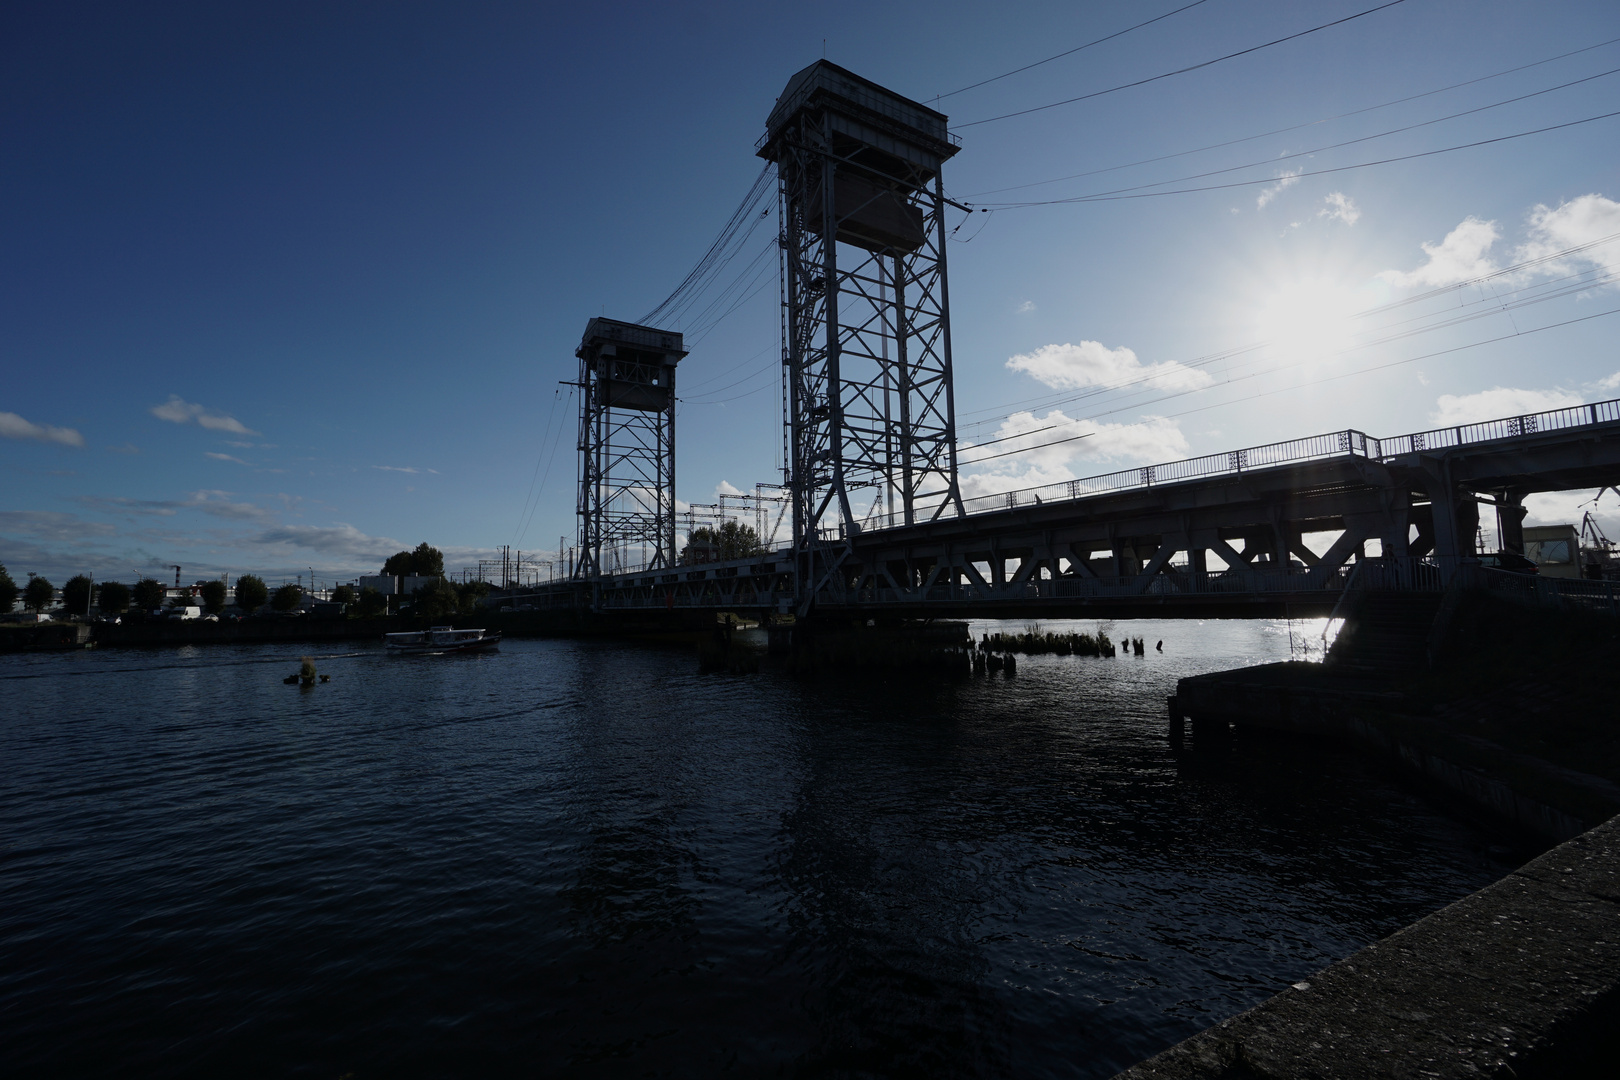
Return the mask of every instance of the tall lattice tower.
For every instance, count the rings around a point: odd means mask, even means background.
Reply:
[[[578,350],[581,404],[578,446],[580,457],[578,498],[579,556],[575,576],[588,579],[625,569],[669,567],[677,561],[675,503],[675,367],[686,354],[681,334],[604,318],[591,318]]]
[[[770,115],[757,153],[777,166],[780,206],[787,478],[793,497],[795,543],[802,548],[876,524],[908,524],[962,511],[956,472],[953,387],[941,164],[957,152],[943,115],[824,60],[794,74]]]

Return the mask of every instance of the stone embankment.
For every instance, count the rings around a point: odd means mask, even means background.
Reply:
[[[1307,736],[1372,753],[1466,808],[1543,842],[1564,842],[1497,882],[1127,1071],[1118,1080],[1283,1080],[1350,1077],[1610,1077],[1620,1071],[1620,816],[1620,726],[1613,673],[1620,665],[1620,628],[1612,619],[1531,612],[1477,596],[1449,597],[1438,613],[1406,598],[1370,598],[1323,664],[1276,664],[1182,680],[1170,705],[1171,741],[1183,740],[1190,721],[1193,753],[1219,749],[1241,753],[1245,739],[1267,731]]]
[[[1547,852],[1496,883],[1296,984],[1259,1005],[1117,1075],[1116,1080],[1302,1080],[1306,1078],[1576,1078],[1612,1076],[1620,1050],[1620,831],[1620,819],[1614,819]]]

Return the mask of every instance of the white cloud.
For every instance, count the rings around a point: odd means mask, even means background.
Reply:
[[[1015,355],[1005,362],[1008,369],[1027,373],[1043,384],[1060,390],[1093,386],[1116,386],[1140,380],[1152,383],[1156,388],[1172,390],[1192,389],[1208,385],[1212,380],[1208,373],[1173,362],[1143,366],[1132,349],[1125,347],[1110,349],[1097,341],[1083,340],[1077,345],[1069,343],[1045,345],[1031,353]]]
[[[1579,528],[1586,513],[1590,511],[1602,531],[1611,538],[1620,536],[1620,505],[1612,493],[1602,494],[1586,489],[1577,491],[1544,492],[1527,495],[1523,501],[1528,511],[1524,524],[1529,525],[1571,524]]]
[[[1317,216],[1341,221],[1348,226],[1353,226],[1360,219],[1361,211],[1350,197],[1341,192],[1330,192],[1324,199],[1325,207],[1319,211]]]
[[[1036,306],[1034,302],[1026,299],[1016,308],[1016,312],[1022,314],[1030,313],[1036,311]]]
[[[1587,194],[1564,203],[1554,210],[1540,203],[1531,211],[1528,221],[1530,239],[1515,252],[1515,260],[1522,261],[1538,258],[1620,233],[1620,203],[1597,194]],[[1541,272],[1569,272],[1570,264],[1585,264],[1597,267],[1612,275],[1620,274],[1620,241],[1597,246],[1569,257],[1537,268]]]
[[[1059,409],[1038,417],[1026,410],[1008,417],[980,449],[965,443],[960,451],[963,470],[984,470],[961,475],[962,494],[968,498],[1054,483],[1101,471],[1108,462],[1147,464],[1185,458],[1189,452],[1187,440],[1174,421],[1160,417],[1147,417],[1136,423],[1099,423],[1089,420],[1071,420]]]
[[[249,463],[235,456],[217,452],[205,452],[205,456],[211,459],[230,462],[242,465],[249,465]]]
[[[229,415],[212,412],[200,404],[186,402],[177,395],[171,395],[169,401],[150,409],[151,414],[160,419],[179,424],[195,422],[205,429],[251,436],[261,434],[250,429]]]
[[[421,471],[414,467],[405,467],[383,466],[373,465],[373,469],[384,471],[390,471],[409,474],[417,474]]]
[[[721,480],[715,489],[715,493],[716,497],[723,494],[728,495],[737,495],[746,494],[742,490],[734,486],[727,481]]]
[[[1299,182],[1299,174],[1303,172],[1303,167],[1292,171],[1285,171],[1278,174],[1277,182],[1270,186],[1262,188],[1257,197],[1256,203],[1257,209],[1262,209],[1285,190]]]
[[[228,520],[249,521],[264,521],[273,518],[272,513],[253,504],[230,501],[231,492],[212,490],[201,490],[193,493],[188,501],[180,505]]]
[[[53,442],[69,446],[81,447],[85,444],[82,435],[75,429],[35,424],[12,412],[0,412],[0,437],[19,439],[30,439],[47,442]]]
[[[1430,413],[1430,420],[1437,426],[1452,426],[1552,410],[1582,404],[1582,396],[1563,390],[1537,390],[1496,387],[1468,395],[1443,395],[1439,397],[1436,409]]]
[[[1597,389],[1605,391],[1611,391],[1620,388],[1620,371],[1617,372],[1597,381],[1595,385]]]
[[[370,536],[347,524],[328,527],[293,525],[283,525],[268,529],[255,538],[258,543],[274,545],[293,545],[324,553],[381,559],[408,546],[390,538]]]
[[[73,513],[41,511],[0,511],[0,531],[13,534],[30,536],[47,542],[59,544],[79,542],[90,536],[110,536],[117,530],[111,524],[86,520]]]
[[[1496,270],[1496,265],[1486,254],[1500,235],[1496,223],[1468,216],[1437,245],[1424,242],[1420,246],[1428,257],[1427,263],[1410,272],[1387,270],[1380,274],[1380,278],[1398,287],[1426,286],[1441,287],[1489,274]]]

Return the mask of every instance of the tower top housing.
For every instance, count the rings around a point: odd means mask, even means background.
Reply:
[[[947,128],[947,116],[822,59],[792,75],[767,120],[766,133],[757,146],[757,155],[780,165],[784,153],[783,140],[801,116],[814,116],[825,121],[821,127],[831,136],[831,151],[846,162],[870,173],[872,179],[910,191],[921,189],[935,177],[942,163],[959,150]]]

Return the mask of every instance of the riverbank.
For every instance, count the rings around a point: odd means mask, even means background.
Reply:
[[[1116,1080],[1239,1080],[1319,1077],[1540,1078],[1571,1080],[1611,1076],[1620,1000],[1620,818],[1560,845],[1493,884],[1298,983],[1282,993],[1117,1075]]]
[[[1535,612],[1476,595],[1459,603],[1443,636],[1431,640],[1432,664],[1367,665],[1350,649],[1325,664],[1281,663],[1182,679],[1170,704],[1172,741],[1183,739],[1189,721],[1194,753],[1267,731],[1303,735],[1375,755],[1422,782],[1467,814],[1505,823],[1523,836],[1564,842],[1497,882],[1297,984],[1271,999],[1119,1074],[1120,1080],[1244,1080],[1257,1077],[1578,1077],[1611,1075],[1613,1026],[1620,1020],[1620,814],[1620,738],[1613,673],[1620,662],[1620,626],[1600,616]]]

